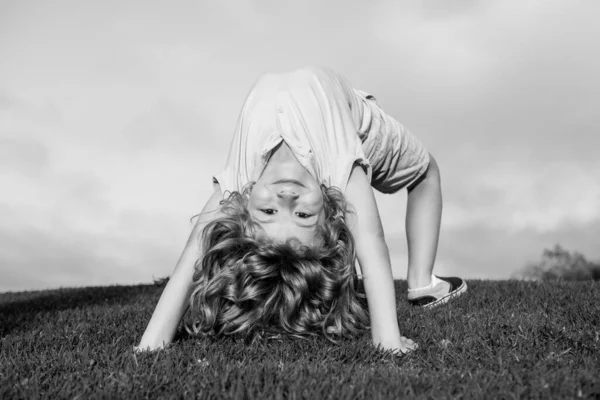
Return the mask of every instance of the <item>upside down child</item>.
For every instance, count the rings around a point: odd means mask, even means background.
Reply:
[[[433,307],[467,291],[466,283],[461,278],[442,278],[433,274],[439,236],[442,205],[440,175],[436,161],[416,138],[394,119],[382,111],[373,96],[353,88],[343,77],[328,69],[306,68],[288,73],[262,75],[248,95],[238,120],[225,169],[213,177],[214,192],[196,221],[188,241],[137,348],[141,350],[159,349],[170,343],[185,312],[190,308],[192,321],[189,332],[199,335],[253,335],[262,330],[298,336],[321,334],[327,336],[352,336],[370,327],[373,344],[383,349],[405,353],[416,348],[416,342],[401,335],[396,310],[396,300],[389,253],[373,192],[394,193],[404,188],[408,190],[406,225],[408,249],[408,302],[416,306]],[[368,314],[357,298],[355,260],[360,264],[368,308]]]

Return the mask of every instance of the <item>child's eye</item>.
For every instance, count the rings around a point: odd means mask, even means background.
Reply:
[[[269,215],[270,215],[274,214],[275,210],[271,209],[263,209],[259,210],[266,214]]]
[[[305,213],[299,212],[296,214],[301,218],[309,218],[311,215]]]

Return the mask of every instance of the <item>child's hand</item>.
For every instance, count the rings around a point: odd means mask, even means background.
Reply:
[[[401,336],[400,339],[400,345],[397,350],[402,353],[405,354],[412,351],[416,350],[418,348],[418,344],[411,339]]]
[[[390,350],[396,354],[406,354],[417,349],[419,345],[411,339],[401,336],[398,341],[394,341],[393,343],[389,343],[381,342],[375,344],[383,350]]]

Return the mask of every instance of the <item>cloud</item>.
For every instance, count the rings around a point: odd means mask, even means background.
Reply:
[[[46,146],[38,141],[25,137],[0,137],[0,168],[6,170],[17,171],[22,174],[27,175],[38,175],[42,174],[44,169],[49,165],[49,152]]]
[[[450,227],[483,224],[510,230],[529,228],[540,231],[550,231],[570,223],[583,223],[600,218],[600,185],[599,178],[600,164],[596,163],[590,165],[561,162],[524,165],[508,162],[494,164],[472,172],[467,179],[447,188],[444,223]]]
[[[469,0],[441,3],[336,1],[326,3],[314,1],[240,1],[236,6],[215,2],[85,4],[76,2],[16,4],[4,8],[0,21],[0,135],[2,248],[11,249],[0,262],[15,278],[13,287],[26,288],[25,279],[31,279],[31,288],[85,282],[148,281],[151,273],[167,275],[190,230],[188,218],[198,212],[211,192],[210,178],[223,167],[239,110],[254,80],[263,72],[287,70],[310,64],[329,66],[342,72],[356,87],[372,92],[385,110],[412,130],[435,156],[442,170],[445,208],[439,260],[441,271],[463,271],[467,276],[508,277],[508,265],[521,265],[556,239],[585,253],[595,229],[590,224],[598,219],[599,185],[597,154],[600,117],[596,111],[600,85],[595,77],[600,64],[595,38],[600,35],[600,26],[594,20],[600,3],[547,1],[482,3]],[[392,237],[403,234],[405,194],[377,197],[386,232]],[[401,244],[390,244],[395,258],[401,260],[405,251]]]
[[[188,185],[188,198],[180,198],[185,191],[175,188],[171,193],[163,191],[169,186],[182,187],[182,182],[176,183],[177,173],[160,175],[160,163],[148,161],[160,176],[154,177],[129,169],[126,173],[138,183],[128,187],[126,179],[106,180],[89,171],[66,170],[46,165],[41,168],[41,173],[33,174],[29,170],[37,165],[32,162],[25,163],[25,169],[20,169],[21,156],[29,154],[20,140],[13,147],[20,152],[0,179],[5,191],[0,203],[0,218],[3,222],[0,232],[0,273],[3,277],[0,290],[42,289],[59,286],[79,286],[124,283],[150,282],[152,278],[168,275],[172,270],[192,226],[189,218],[201,209],[196,185]],[[31,138],[26,146],[45,148]],[[165,164],[175,172],[179,166],[165,160]],[[191,176],[196,176],[184,163],[179,165]]]
[[[593,160],[596,156],[594,150],[588,146],[600,124],[598,114],[592,112],[594,101],[600,93],[600,85],[593,77],[600,64],[600,57],[593,56],[594,38],[600,34],[600,27],[592,20],[597,4],[583,3],[566,6],[560,2],[529,2],[525,5],[511,2],[499,2],[457,13],[434,17],[400,3],[394,6],[384,2],[378,6],[378,23],[374,28],[375,36],[386,45],[378,48],[378,63],[394,74],[370,74],[371,91],[378,97],[381,103],[424,140],[441,158],[456,151],[467,155],[469,163],[492,162],[510,160],[525,162],[532,158],[541,161],[563,160],[570,161]]]
[[[43,230],[36,227],[30,227],[18,231],[2,229],[0,233],[0,240],[3,244],[0,254],[0,273],[3,278],[0,284],[0,291],[13,291],[61,287],[94,286],[113,284],[133,284],[143,282],[151,282],[153,278],[163,277],[173,268],[177,259],[176,248],[160,241],[145,241],[143,236],[124,238],[119,235],[101,234],[93,234],[80,231],[76,234],[61,230]]]
[[[510,230],[484,224],[442,229],[436,263],[434,272],[442,276],[457,275],[467,278],[490,279],[505,279],[510,277],[514,272],[528,263],[539,259],[544,249],[551,248],[557,243],[570,251],[578,251],[591,260],[600,260],[600,251],[597,246],[597,239],[600,235],[600,218],[583,223],[570,223],[542,232],[529,228]],[[406,241],[404,233],[385,235],[389,245],[395,276],[399,278],[406,278]]]

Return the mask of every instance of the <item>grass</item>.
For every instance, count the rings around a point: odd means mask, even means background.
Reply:
[[[302,340],[267,340],[248,346],[235,339],[199,339],[180,333],[174,344],[164,351],[134,355],[131,347],[138,342],[162,290],[162,285],[100,287],[0,294],[0,399],[29,398],[179,398],[333,399],[450,398],[600,398],[600,282],[566,282],[542,283],[518,281],[469,281],[469,291],[462,297],[434,310],[411,309],[405,302],[406,283],[399,280],[396,284],[402,333],[420,343],[420,349],[407,357],[377,351],[370,344],[369,334],[333,345],[322,338]]]

